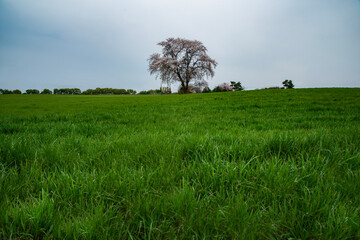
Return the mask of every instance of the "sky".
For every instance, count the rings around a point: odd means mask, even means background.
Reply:
[[[99,87],[134,89],[138,91],[160,88],[161,80],[148,73],[148,59],[151,54],[161,52],[161,47],[156,44],[171,37],[200,41],[207,47],[209,56],[218,62],[214,77],[207,80],[211,88],[224,82],[239,81],[248,90],[282,85],[282,80],[291,79],[297,88],[332,87],[360,87],[360,0],[126,0],[0,0],[0,88],[14,90],[68,88],[78,87],[82,90]]]

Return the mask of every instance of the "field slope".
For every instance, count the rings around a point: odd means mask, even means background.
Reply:
[[[110,96],[0,95],[0,239],[200,239],[360,239],[360,89],[295,89],[291,90],[263,90],[225,93],[155,96]]]

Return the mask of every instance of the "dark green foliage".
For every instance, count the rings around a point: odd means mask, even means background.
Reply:
[[[292,80],[286,80],[282,82],[282,83],[284,87],[284,88],[289,89],[293,89],[294,87],[294,83],[293,85]]]
[[[17,89],[15,90],[13,90],[13,94],[22,94],[21,90]]]
[[[42,94],[52,94],[52,91],[48,89],[44,89],[41,93]]]
[[[284,89],[284,87],[280,88],[279,86],[274,86],[266,88],[263,89],[268,89],[272,90],[277,89]]]
[[[0,95],[0,239],[360,239],[360,170],[360,89],[296,89],[292,91],[266,90],[203,94],[142,96],[4,95]]]
[[[146,91],[141,91],[137,94],[142,95],[155,95],[162,94],[162,93],[161,89],[159,89],[151,90],[153,89]]]
[[[132,89],[126,89],[128,90],[122,89],[104,88],[98,88],[94,89],[89,89],[81,93],[84,95],[132,95],[136,94],[136,91]]]
[[[244,90],[244,89],[241,84],[242,83],[238,82],[231,81],[230,84],[231,82],[230,86],[234,89],[233,90],[237,91],[241,91]]]
[[[65,88],[57,89],[55,88],[53,92],[55,93],[53,94],[66,95],[77,95],[81,94],[81,90],[78,88]]]
[[[6,89],[0,89],[0,94],[13,94],[13,91]]]
[[[205,87],[202,92],[203,93],[210,93],[211,91],[212,90],[208,87]]]
[[[127,94],[134,95],[136,94],[136,91],[132,89],[127,89],[126,92]]]
[[[39,94],[39,90],[35,89],[27,89],[26,92],[26,94]]]
[[[214,92],[223,92],[223,90],[218,86],[217,86],[211,91]]]

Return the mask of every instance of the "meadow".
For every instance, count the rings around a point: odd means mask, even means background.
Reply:
[[[202,94],[141,96],[0,95],[0,239],[360,239],[360,89],[329,88],[325,89],[309,89],[263,90]]]

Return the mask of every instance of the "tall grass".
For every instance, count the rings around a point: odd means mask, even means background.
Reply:
[[[360,89],[299,89],[293,90],[272,90],[186,95],[150,96],[0,96],[0,239],[215,239],[360,239]]]

